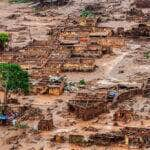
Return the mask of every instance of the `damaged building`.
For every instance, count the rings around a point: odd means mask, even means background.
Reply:
[[[112,102],[113,105],[119,103],[124,102],[122,101],[127,100],[135,96],[143,94],[142,93],[142,89],[138,87],[122,85],[119,85],[115,86],[111,88],[108,89],[107,98],[107,100]]]
[[[125,136],[128,145],[134,145],[140,147],[138,148],[148,147],[146,148],[150,147],[150,130],[149,128],[145,128],[129,127],[124,127],[126,128],[122,129],[122,132]]]
[[[143,84],[142,90],[144,98],[145,97],[146,97],[150,98],[150,78],[148,78]]]
[[[63,94],[64,91],[65,81],[64,77],[60,76],[51,76],[48,78],[44,78],[38,81],[34,82],[33,81],[32,88],[32,92],[36,94],[47,94],[51,95],[58,96],[62,94]]]
[[[62,69],[65,73],[67,71],[71,72],[73,71],[82,72],[92,72],[96,69],[95,60],[91,58],[72,58],[74,59],[70,59],[66,60],[64,64],[63,65]]]
[[[69,100],[68,105],[70,113],[71,112],[75,113],[75,114],[77,117],[82,119],[86,121],[87,120],[93,119],[94,118],[98,116],[103,113],[105,113],[109,110],[107,108],[106,97],[106,93],[94,93],[96,94],[90,93],[78,93],[74,99],[73,100]]]
[[[43,131],[49,131],[53,129],[54,127],[53,123],[53,119],[52,114],[50,115],[45,118],[41,119],[38,123],[38,130]]]
[[[113,118],[114,121],[118,121],[129,122],[135,120],[137,116],[135,113],[133,109],[126,109],[122,107],[121,107],[114,113]]]

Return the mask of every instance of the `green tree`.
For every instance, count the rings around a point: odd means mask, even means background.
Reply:
[[[26,94],[28,94],[29,90],[29,76],[27,71],[22,70],[20,66],[16,64],[5,63],[1,63],[0,66],[0,78],[1,86],[5,89],[6,93],[6,96],[8,91],[12,91],[14,92],[21,91],[25,93]]]

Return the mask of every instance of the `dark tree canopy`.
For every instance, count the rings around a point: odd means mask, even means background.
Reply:
[[[16,64],[2,63],[0,63],[0,77],[1,85],[8,91],[18,91],[20,90],[26,94],[29,92],[29,79],[28,72],[23,70],[22,70],[20,66]]]

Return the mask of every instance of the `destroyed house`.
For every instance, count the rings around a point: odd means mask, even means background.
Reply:
[[[112,96],[112,100],[113,104],[116,104],[121,102],[125,100],[127,100],[137,95],[141,95],[142,92],[140,88],[138,87],[129,87],[125,86],[125,88],[120,88],[119,90],[118,84],[117,89],[113,90],[108,90],[108,94],[107,92],[108,96],[107,94],[108,97],[107,97],[109,101],[109,93],[111,96],[111,94],[115,96]]]
[[[46,94],[48,91],[48,87],[47,86],[48,82],[48,78],[42,78],[44,79],[40,79],[39,81],[33,81],[32,84],[32,92],[36,94]]]
[[[48,75],[59,73],[61,72],[61,68],[62,68],[64,62],[62,61],[64,60],[59,59],[61,60],[55,59],[48,59],[44,62],[46,63],[43,63],[44,70],[46,71]]]
[[[88,35],[91,37],[109,37],[113,35],[113,29],[109,27],[93,27],[93,31]]]
[[[64,31],[60,32],[59,39],[61,45],[71,45],[79,43],[78,37],[77,30],[69,29],[64,29]]]
[[[133,109],[130,109],[120,108],[114,113],[113,117],[114,121],[118,121],[129,122],[136,119],[136,114],[135,114]]]
[[[90,72],[94,71],[96,67],[95,62],[95,60],[91,58],[72,58],[65,60],[65,61],[63,65],[62,69],[64,72],[68,71],[72,72],[73,71],[86,72]]]
[[[53,123],[53,118],[51,113],[50,115],[45,118],[41,119],[38,123],[38,130],[43,131],[48,131],[52,130],[54,126]]]
[[[120,144],[124,142],[124,137],[121,132],[117,131],[116,132],[114,131],[115,132],[111,131],[113,132],[103,133],[97,133],[89,136],[90,142],[91,140],[94,145],[109,146],[115,144]]]
[[[122,133],[125,135],[129,145],[135,145],[141,147],[148,147],[146,148],[150,147],[150,128],[144,128],[130,127],[126,127],[122,129]]]
[[[58,96],[62,94],[63,94],[64,90],[65,82],[65,78],[61,76],[50,76],[49,79],[49,85],[48,83],[49,93],[51,95]]]
[[[103,37],[99,39],[98,40],[97,42],[100,46],[105,47],[110,47],[117,48],[121,48],[125,46],[125,39],[120,37]]]
[[[60,32],[59,37],[60,39],[71,40],[72,39],[73,40],[78,39],[78,33],[77,33],[79,29],[75,28],[77,29],[73,29],[68,28],[64,29],[64,31]]]
[[[125,34],[127,37],[136,37],[134,38],[139,37],[144,37],[149,38],[150,36],[150,26],[146,24],[139,24],[139,25],[134,27],[131,29],[126,31]]]
[[[62,94],[63,94],[64,90],[64,78],[60,76],[51,76],[48,78],[49,77],[45,78],[44,78],[39,81],[37,81],[32,84],[32,92],[36,94],[47,94],[51,95],[58,96]]]
[[[150,95],[150,78],[148,78],[143,84],[142,90],[143,94],[144,97],[148,97],[149,99]]]
[[[71,56],[74,57],[91,57],[93,58],[98,57],[98,58],[102,57],[102,48],[98,45],[94,44],[96,45],[92,44],[94,45],[90,44],[92,45],[82,44],[77,44],[75,45],[74,45],[71,51]]]
[[[76,116],[81,119],[86,120],[84,121],[92,119],[103,113],[107,112],[106,95],[106,93],[95,93],[97,94],[89,93],[78,93],[74,99],[69,101],[68,103],[69,111],[75,113]]]

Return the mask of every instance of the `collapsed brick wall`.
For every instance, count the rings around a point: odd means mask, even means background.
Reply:
[[[132,8],[128,11],[126,13],[126,19],[130,21],[134,21],[132,20],[136,21],[147,22],[149,21],[150,14],[148,13],[144,13],[141,9],[133,8],[135,7]]]
[[[0,62],[4,62],[8,63],[13,62],[17,59],[18,55],[18,52],[17,54],[12,52],[8,52],[6,53],[0,53]]]
[[[39,121],[38,126],[38,130],[44,131],[48,131],[52,130],[54,126],[53,125],[53,119],[51,118],[49,119],[43,119]]]
[[[106,27],[97,27],[94,25],[80,25],[80,23],[79,21],[79,26],[74,27],[74,29],[66,28],[60,33],[60,38],[59,36],[60,42],[63,48],[59,48],[61,49],[69,51],[71,51],[71,57],[94,57],[92,58],[98,57],[100,58],[103,54],[110,53],[112,50],[110,46],[102,46],[97,43],[93,44],[92,42],[94,38],[95,41],[98,41],[100,37],[108,37],[112,36],[113,32],[112,28]],[[86,22],[86,21],[87,20],[82,18],[82,20]]]
[[[137,115],[135,113],[132,109],[128,109],[120,108],[114,113],[113,118],[114,121],[118,121],[129,122],[136,119]]]
[[[134,27],[130,30],[126,32],[127,37],[128,35],[133,37],[137,37],[141,36],[150,37],[150,26],[149,26],[146,24],[139,24],[138,27]]]
[[[125,42],[124,38],[114,37],[105,37],[107,38],[102,38],[98,40],[98,44],[99,44],[104,47],[109,47],[120,48],[125,46]]]
[[[142,37],[146,37],[146,38],[150,37],[150,26],[146,24],[138,24],[138,26],[136,26],[126,31],[124,31],[124,28],[118,28],[116,33],[114,34],[117,36],[130,37],[135,38]]]
[[[119,144],[124,142],[124,137],[121,132],[109,132],[111,133],[98,134],[92,135],[89,137],[92,142],[93,140],[93,144],[96,145],[102,145],[107,146],[108,145]]]
[[[83,119],[84,120],[89,120],[94,118],[98,116],[103,113],[108,112],[107,105],[105,97],[105,96],[104,92],[100,97],[100,94],[97,94],[91,95],[87,93],[81,93],[76,95],[75,100],[70,100],[68,103],[69,111],[75,113],[75,115],[79,118]]]
[[[124,135],[119,131],[117,132],[101,133],[92,134],[86,137],[87,136],[79,135],[69,135],[69,141],[70,143],[82,146],[89,146],[94,145],[105,146],[109,146],[115,144],[119,144],[124,143]]]
[[[79,134],[77,135],[73,134],[69,135],[69,141],[70,143],[82,146],[89,146],[94,145],[105,146],[109,146],[113,145],[120,144],[131,146],[135,146],[139,148],[143,148],[144,147],[149,148],[150,146],[150,129],[148,128],[144,128],[130,127],[126,127],[124,128],[120,130],[122,131],[117,131],[105,133],[100,133],[92,134],[88,136],[84,136]]]
[[[149,99],[150,95],[150,78],[149,78],[143,83],[142,92],[144,97],[148,97]]]
[[[148,147],[146,148],[150,147],[150,129],[148,128],[141,128],[131,127],[127,127],[123,129],[122,128],[122,133],[125,135],[129,142],[127,143],[130,145],[135,145],[139,147]]]
[[[65,61],[63,65],[62,70],[66,72],[67,71],[78,71],[89,72],[94,71],[96,67],[95,62],[95,60],[91,58],[92,59],[83,59],[80,58],[76,59],[69,59]]]
[[[103,47],[97,44],[93,44],[89,42],[90,43],[86,44],[74,45],[71,51],[71,56],[74,57],[84,57],[88,58],[86,57],[95,58],[100,58],[105,54],[110,54],[112,51],[111,47]]]
[[[115,103],[119,103],[123,101],[131,98],[137,95],[141,95],[142,94],[142,90],[138,88],[134,87],[136,88],[126,90],[119,93],[118,94],[116,97],[115,96],[113,102]]]

